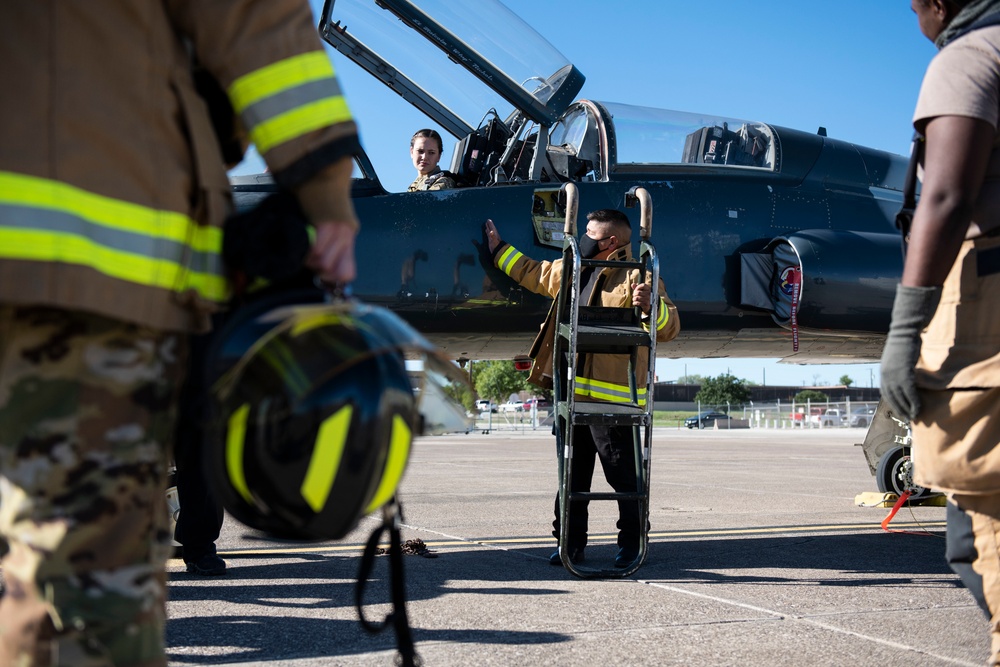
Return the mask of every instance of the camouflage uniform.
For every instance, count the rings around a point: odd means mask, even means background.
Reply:
[[[206,328],[209,314],[229,298],[229,286],[221,259],[222,225],[232,203],[220,140],[252,141],[279,185],[295,194],[311,223],[343,224],[350,239],[358,225],[349,198],[349,156],[360,151],[356,127],[306,0],[87,0],[5,2],[0,31],[0,90],[19,92],[0,96],[0,404],[0,530],[11,546],[2,564],[8,587],[0,606],[0,667],[164,665],[164,570],[167,542],[164,474],[186,334]],[[236,138],[223,121],[238,115]]]
[[[408,187],[408,192],[427,191],[435,191],[456,188],[456,183],[450,172],[446,172],[439,169],[429,174],[421,175]]]
[[[1,563],[7,588],[0,604],[4,625],[0,641],[0,664],[7,666],[50,665],[105,667],[112,665],[165,665],[163,638],[165,619],[165,564],[171,549],[163,489],[173,417],[171,409],[183,370],[184,335],[164,333],[100,316],[58,309],[0,307],[0,519],[0,531],[11,549]]]

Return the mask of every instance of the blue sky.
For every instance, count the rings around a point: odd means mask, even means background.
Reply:
[[[822,125],[831,137],[906,155],[912,130],[910,120],[925,67],[937,50],[920,33],[908,0],[840,0],[834,3],[791,0],[503,0],[506,5],[535,28],[587,76],[581,97],[746,119],[813,132]],[[363,143],[385,187],[403,191],[415,174],[408,155],[409,138],[415,130],[428,125],[427,119],[348,60],[335,53],[333,59],[351,107],[359,123]],[[660,360],[656,363],[660,381],[673,380],[686,372],[710,377],[725,372],[766,384],[835,383],[845,372],[863,387],[879,381],[877,365],[797,366],[762,359]],[[259,171],[261,163],[250,160],[240,171]],[[445,156],[450,156],[455,141],[445,134]],[[323,0],[310,0],[318,13]]]

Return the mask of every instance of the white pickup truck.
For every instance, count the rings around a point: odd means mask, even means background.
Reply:
[[[510,401],[499,406],[499,410],[501,413],[516,412],[523,412],[524,401],[519,399],[516,401]]]
[[[816,414],[809,415],[810,425],[822,427],[838,427],[846,425],[848,423],[839,408],[828,408]]]

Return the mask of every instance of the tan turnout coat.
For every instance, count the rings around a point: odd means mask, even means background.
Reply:
[[[583,401],[608,402],[627,402],[629,398],[628,354],[586,354],[577,371],[576,399]],[[563,260],[539,261],[530,259],[508,244],[501,244],[494,253],[494,263],[521,286],[533,292],[555,298],[561,286]],[[622,308],[633,306],[631,284],[640,282],[637,269],[602,268],[600,280],[586,305]],[[538,336],[532,346],[533,365],[529,381],[545,388],[551,387],[552,353],[555,331],[554,323],[555,309],[551,308]],[[670,301],[661,279],[658,286],[660,300],[656,325],[658,342],[666,342],[676,337],[681,328],[676,306]],[[616,250],[608,259],[614,261],[632,260],[631,247],[625,246]],[[641,402],[645,403],[646,387],[646,374],[639,374],[636,379]],[[644,368],[648,359],[648,350],[641,348],[638,355],[636,369]]]
[[[192,75],[192,52],[234,101],[243,125],[277,179],[293,187],[324,177],[325,167],[357,149],[357,134],[306,3],[287,0],[35,0],[4,3],[0,34],[0,128],[0,304],[70,307],[167,330],[199,329],[203,313],[227,295],[218,256],[219,228],[230,207],[230,186],[205,102],[196,91]],[[289,122],[273,133],[266,122],[286,112],[298,113],[317,100],[333,109],[320,120]],[[336,205],[317,193],[311,210]]]

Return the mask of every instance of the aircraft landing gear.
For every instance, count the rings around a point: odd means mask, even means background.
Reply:
[[[879,492],[900,495],[909,490],[913,500],[923,500],[940,494],[932,490],[916,485],[913,479],[913,465],[911,457],[911,430],[907,420],[893,416],[887,403],[880,401],[870,421],[862,447],[869,468],[876,481]]]
[[[896,447],[886,452],[880,457],[875,474],[878,490],[883,493],[893,493],[900,496],[906,491],[911,491],[911,499],[918,499],[928,496],[931,492],[926,488],[916,485],[913,480],[913,467],[909,447]]]

